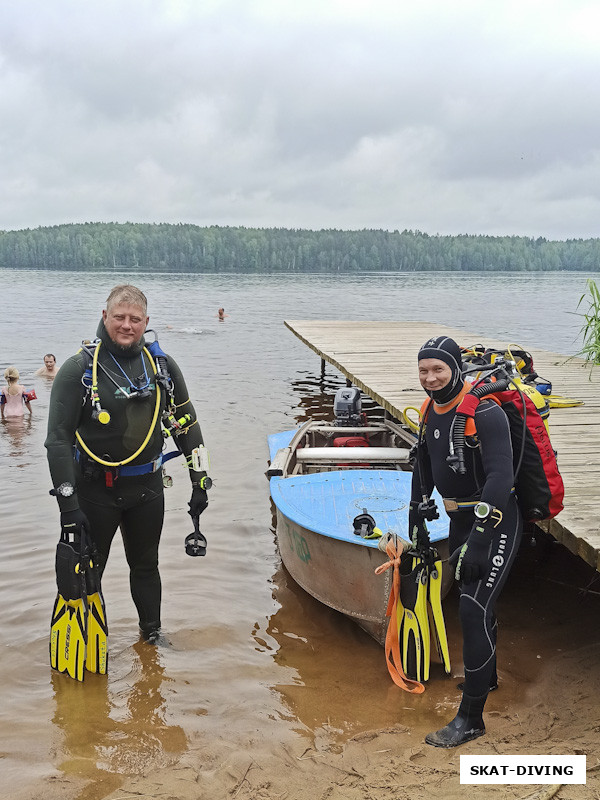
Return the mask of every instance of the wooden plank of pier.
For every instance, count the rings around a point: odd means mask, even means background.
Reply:
[[[565,486],[565,507],[558,517],[543,525],[555,538],[600,572],[600,367],[590,373],[589,366],[579,359],[566,360],[566,356],[537,349],[522,341],[517,343],[532,354],[537,373],[551,381],[554,393],[583,400],[584,406],[565,408],[552,408],[550,416],[550,430]],[[403,410],[409,407],[420,408],[425,395],[418,381],[416,356],[419,348],[429,337],[447,334],[464,347],[481,342],[490,347],[504,347],[514,343],[491,338],[485,335],[422,322],[393,322],[308,320],[304,321],[286,321],[285,325],[321,358],[331,364],[393,416],[401,420]]]

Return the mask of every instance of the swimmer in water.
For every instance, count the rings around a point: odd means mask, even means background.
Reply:
[[[54,378],[58,372],[58,368],[55,355],[48,352],[44,357],[44,366],[39,368],[34,374],[37,376],[49,377]]]

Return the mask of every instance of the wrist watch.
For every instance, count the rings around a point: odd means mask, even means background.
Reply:
[[[198,487],[206,491],[210,490],[212,486],[213,482],[211,478],[207,476],[203,476],[199,481],[194,481],[192,486]]]
[[[55,490],[56,494],[65,497],[69,497],[73,495],[75,490],[72,484],[68,482],[64,482],[58,486]]]
[[[490,515],[492,511],[492,506],[485,502],[480,502],[475,505],[474,509],[474,513],[477,518],[483,521],[487,519]]]

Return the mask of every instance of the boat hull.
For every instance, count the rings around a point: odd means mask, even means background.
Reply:
[[[278,511],[277,516],[277,537],[282,562],[293,579],[307,592],[321,602],[353,619],[379,642],[383,643],[386,628],[385,615],[390,587],[390,574],[388,570],[381,576],[375,575],[375,568],[385,562],[386,556],[378,550],[361,548],[348,543],[331,540],[292,522]]]
[[[391,569],[377,576],[374,570],[389,559],[378,547],[377,540],[367,540],[355,535],[352,523],[354,517],[365,509],[371,514],[384,533],[391,531],[405,537],[408,527],[408,505],[410,498],[410,473],[370,470],[352,470],[286,478],[276,477],[271,479],[271,494],[277,510],[277,541],[283,564],[294,580],[307,592],[321,602],[353,619],[378,642],[383,643],[387,627],[386,613],[392,578]],[[448,520],[442,509],[440,520],[430,524],[433,543],[443,561],[448,559]],[[442,593],[447,592],[452,582],[451,570],[444,568]]]

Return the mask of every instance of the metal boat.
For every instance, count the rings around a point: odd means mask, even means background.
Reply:
[[[354,406],[354,413],[341,412],[337,403],[335,424],[312,420],[295,429],[268,436],[271,464],[266,473],[270,480],[270,491],[277,513],[277,541],[283,564],[296,582],[317,600],[353,619],[380,643],[384,642],[387,625],[386,613],[391,580],[391,570],[376,576],[375,569],[389,559],[380,544],[389,532],[406,539],[408,534],[408,514],[412,475],[408,452],[416,437],[406,428],[391,420],[365,422],[355,396],[342,407]],[[430,537],[444,563],[448,557],[448,519],[439,496],[434,493],[440,518],[428,523]],[[356,532],[354,520],[366,512],[384,535],[381,539],[364,538]],[[444,567],[442,593],[446,593],[452,582],[451,572]],[[358,390],[338,390],[337,401],[339,393]]]

